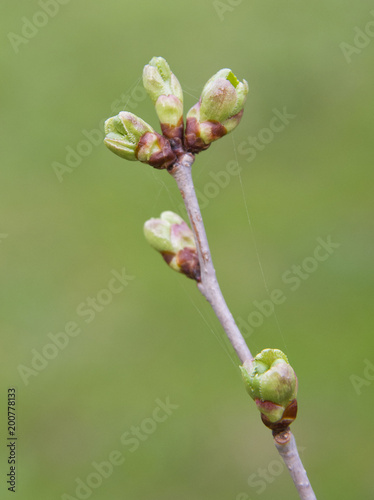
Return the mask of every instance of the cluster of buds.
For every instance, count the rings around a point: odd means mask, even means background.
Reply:
[[[132,113],[123,111],[105,121],[105,145],[120,157],[130,160],[138,160],[159,169],[169,169],[177,162],[180,155],[187,154],[193,155],[207,149],[211,143],[235,129],[241,120],[249,86],[246,81],[240,82],[230,69],[222,69],[209,79],[203,89],[200,100],[188,111],[184,130],[183,111],[183,92],[179,82],[164,59],[160,57],[154,57],[143,69],[143,84],[154,104],[161,126],[162,136],[147,123]],[[247,390],[259,409],[263,423],[276,434],[285,431],[297,416],[297,378],[284,353],[277,349],[264,349],[255,358],[246,362],[240,367]],[[180,216],[170,211],[164,211],[159,218],[153,218],[144,223],[144,232],[147,242],[160,253],[169,267],[199,282],[201,281],[199,260],[193,232]]]
[[[256,404],[261,413],[261,417],[264,424],[276,433],[282,432],[295,420],[297,412],[297,402],[296,397],[298,384],[296,375],[293,369],[289,363],[286,355],[281,351],[277,349],[264,349],[253,359],[244,363],[241,369],[243,378],[247,391]]]
[[[211,78],[204,87],[198,103],[191,108],[187,115],[185,131],[183,117],[183,95],[182,88],[178,80],[172,72],[167,62],[162,57],[154,57],[143,69],[143,83],[146,90],[155,105],[155,109],[160,122],[162,135],[158,133],[148,124],[140,118],[130,112],[122,111],[116,116],[109,118],[105,123],[105,137],[104,141],[107,147],[119,156],[129,160],[138,160],[159,169],[168,169],[175,163],[180,155],[186,153],[195,154],[208,148],[212,142],[232,131],[240,122],[248,90],[247,81],[239,82],[230,69],[222,69]]]
[[[144,225],[144,235],[149,244],[161,254],[167,264],[176,271],[184,274],[188,277],[200,282],[200,269],[196,246],[193,234],[191,230],[184,220],[178,215],[170,211],[161,212],[160,218],[153,218],[147,221]]]

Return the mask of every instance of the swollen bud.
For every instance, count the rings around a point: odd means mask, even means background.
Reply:
[[[146,239],[151,246],[161,253],[166,263],[173,269],[184,274],[190,278],[200,282],[200,269],[193,232],[180,216],[170,211],[166,211],[161,214],[160,218],[153,218],[147,221],[144,225],[144,234]]]
[[[145,66],[143,72],[143,83],[146,90],[154,103],[156,103],[157,99],[162,95],[174,95],[179,98],[182,103],[183,101],[183,94],[181,86],[178,80],[171,71],[169,66],[165,59],[161,57],[153,57],[147,66]]]
[[[222,69],[211,78],[204,86],[199,102],[191,108],[187,115],[186,126],[185,141],[188,148],[191,152],[197,153],[209,147],[212,142],[220,138],[233,130],[239,124],[248,92],[248,83],[244,80],[240,83],[230,69]]]
[[[296,417],[297,411],[297,404],[296,399],[298,382],[294,371],[289,363],[286,355],[281,351],[277,349],[264,349],[253,359],[245,363],[240,367],[247,391],[255,402],[261,414],[262,422],[276,432],[280,432],[287,428],[293,421]]]
[[[145,88],[155,105],[156,112],[158,116],[164,136],[170,139],[179,139],[178,143],[181,142],[183,135],[183,95],[182,88],[178,80],[172,72],[166,60],[161,57],[153,57],[149,64],[144,67],[143,74],[143,83]]]
[[[104,142],[109,149],[119,156],[128,160],[138,160],[159,169],[167,168],[175,162],[176,157],[172,150],[169,142],[161,135],[155,132],[153,128],[140,118],[129,112],[122,111],[116,116],[109,118],[105,123],[105,137]]]
[[[141,138],[146,132],[154,133],[153,128],[140,118],[133,114],[128,112],[120,112],[118,115],[110,118],[105,121],[105,137],[104,142],[107,147],[116,154],[121,157],[130,160],[137,160],[135,152]]]

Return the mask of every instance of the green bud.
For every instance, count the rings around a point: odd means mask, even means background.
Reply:
[[[222,69],[209,80],[204,87],[201,96],[201,108],[200,113],[201,121],[206,121],[210,120],[222,122],[240,112],[244,106],[248,92],[248,84],[245,79],[241,84],[230,69]]]
[[[140,118],[131,113],[122,111],[117,115],[106,120],[105,125],[105,136],[104,143],[109,149],[119,156],[128,160],[137,160],[135,151],[142,136],[148,132],[155,133],[152,127]]]
[[[289,425],[296,417],[297,406],[296,402],[297,388],[297,378],[295,373],[288,361],[287,356],[281,351],[277,349],[264,349],[252,360],[243,364],[241,368],[242,374],[248,393],[255,401],[257,406],[261,413],[264,423],[274,430]]]
[[[160,217],[163,221],[167,221],[170,225],[175,224],[180,224],[184,223],[184,220],[177,214],[171,211],[166,211],[162,212]],[[194,241],[193,244],[194,246]]]
[[[164,214],[169,212],[162,212],[160,219],[152,218],[145,223],[143,228],[145,237],[148,243],[156,250],[160,252],[173,252],[173,247],[171,242],[170,233],[170,227],[172,223],[165,219]]]
[[[106,136],[104,142],[108,148],[120,157],[130,160],[138,160],[159,169],[167,168],[175,162],[176,157],[171,148],[169,141],[159,134],[149,125],[143,120],[132,113],[123,111],[116,116],[109,118],[105,123],[105,132]]]
[[[176,126],[180,126],[183,118],[183,104],[176,96],[170,95],[168,96],[160,96],[157,100],[155,104],[155,108],[159,119],[162,125]]]
[[[226,134],[227,134],[234,130],[239,124],[241,120],[244,111],[243,108],[240,112],[222,122],[222,126],[225,128]]]
[[[191,278],[200,281],[200,270],[195,241],[192,231],[180,216],[170,211],[166,211],[161,214],[160,219],[153,218],[147,221],[144,225],[144,234],[146,239],[151,246],[161,253],[164,259],[171,268]]]
[[[145,66],[143,72],[143,85],[154,103],[156,103],[157,99],[162,95],[175,95],[183,104],[183,93],[182,88],[178,80],[171,71],[169,66],[165,59],[161,57],[153,57],[147,66]]]
[[[144,67],[143,74],[143,83],[145,88],[155,105],[156,112],[158,116],[164,136],[172,140],[171,144],[176,149],[181,147],[183,135],[183,93],[180,83],[172,72],[166,60],[160,57],[154,57],[149,64]]]
[[[248,83],[244,80],[240,83],[230,69],[222,69],[217,73],[205,84],[199,102],[187,113],[186,130],[185,138],[187,146],[190,151],[196,153],[208,148],[212,142],[222,137],[233,130],[240,122],[243,112],[244,106],[248,92]]]

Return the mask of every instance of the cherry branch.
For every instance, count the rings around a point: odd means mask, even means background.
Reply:
[[[227,305],[220,289],[211,255],[204,225],[192,178],[191,167],[194,161],[194,155],[186,153],[179,156],[178,161],[167,170],[175,180],[184,201],[194,236],[200,266],[201,278],[197,285],[200,291],[210,304],[228,337],[242,364],[246,363],[247,367],[251,365],[253,357]],[[309,481],[298,452],[295,439],[288,426],[285,430],[277,433],[273,431],[275,445],[286,466],[290,473],[301,500],[317,500]]]
[[[160,219],[151,219],[144,224],[144,234],[150,244],[161,253],[164,259],[171,268],[197,281],[198,288],[211,305],[242,364],[241,369],[246,388],[260,411],[263,423],[272,430],[275,444],[289,471],[302,500],[315,500],[314,494],[299,456],[294,438],[289,428],[297,414],[297,378],[285,354],[277,349],[265,349],[253,357],[225,301],[218,283],[201,214],[192,179],[191,168],[196,154],[207,149],[213,142],[234,130],[241,121],[249,88],[245,79],[241,83],[230,69],[224,68],[211,77],[205,85],[199,100],[187,113],[185,128],[183,117],[183,93],[181,85],[165,60],[155,56],[143,69],[143,84],[153,102],[161,125],[162,135],[158,133],[146,122],[132,113],[123,111],[105,121],[105,145],[117,155],[128,160],[137,160],[159,169],[167,169],[177,183],[186,207],[192,229],[174,212],[163,212]]]

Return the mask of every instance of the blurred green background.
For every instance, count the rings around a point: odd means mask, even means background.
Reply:
[[[255,407],[244,391],[234,354],[228,350],[220,325],[192,282],[170,270],[142,238],[143,221],[168,209],[184,214],[173,178],[148,166],[119,159],[102,145],[102,121],[125,107],[158,128],[155,111],[141,84],[142,67],[155,55],[165,57],[184,88],[186,111],[195,103],[206,80],[220,68],[227,67],[249,82],[250,92],[241,126],[196,158],[194,175],[220,284],[235,317],[248,323],[248,316],[277,288],[287,297],[252,333],[243,325],[252,353],[273,346],[285,350],[299,377],[299,416],[292,428],[318,499],[368,499],[374,497],[372,443],[374,359],[373,320],[373,81],[374,17],[372,1],[250,2],[237,0],[174,2],[67,1],[60,3],[23,0],[2,5],[1,82],[1,209],[0,244],[2,272],[1,393],[1,498],[12,497],[5,484],[7,466],[6,425],[7,387],[17,387],[17,497],[31,500],[84,498],[101,499],[285,500],[298,497]],[[329,239],[338,245],[327,259],[314,266],[312,259],[319,238]],[[273,138],[265,131],[278,109],[294,116]],[[156,424],[152,416],[160,402],[176,405],[164,421]],[[295,291],[287,280],[299,264],[308,268]],[[124,287],[116,280],[117,294],[105,291],[115,272],[124,273]],[[241,176],[221,175],[231,161],[239,162]],[[105,304],[88,314],[89,296]],[[123,464],[95,470],[110,458]],[[256,155],[249,152],[249,137],[257,139]],[[47,347],[53,337],[61,342],[64,348]],[[32,359],[44,350],[51,359],[37,361]],[[58,335],[68,325],[77,336]]]

